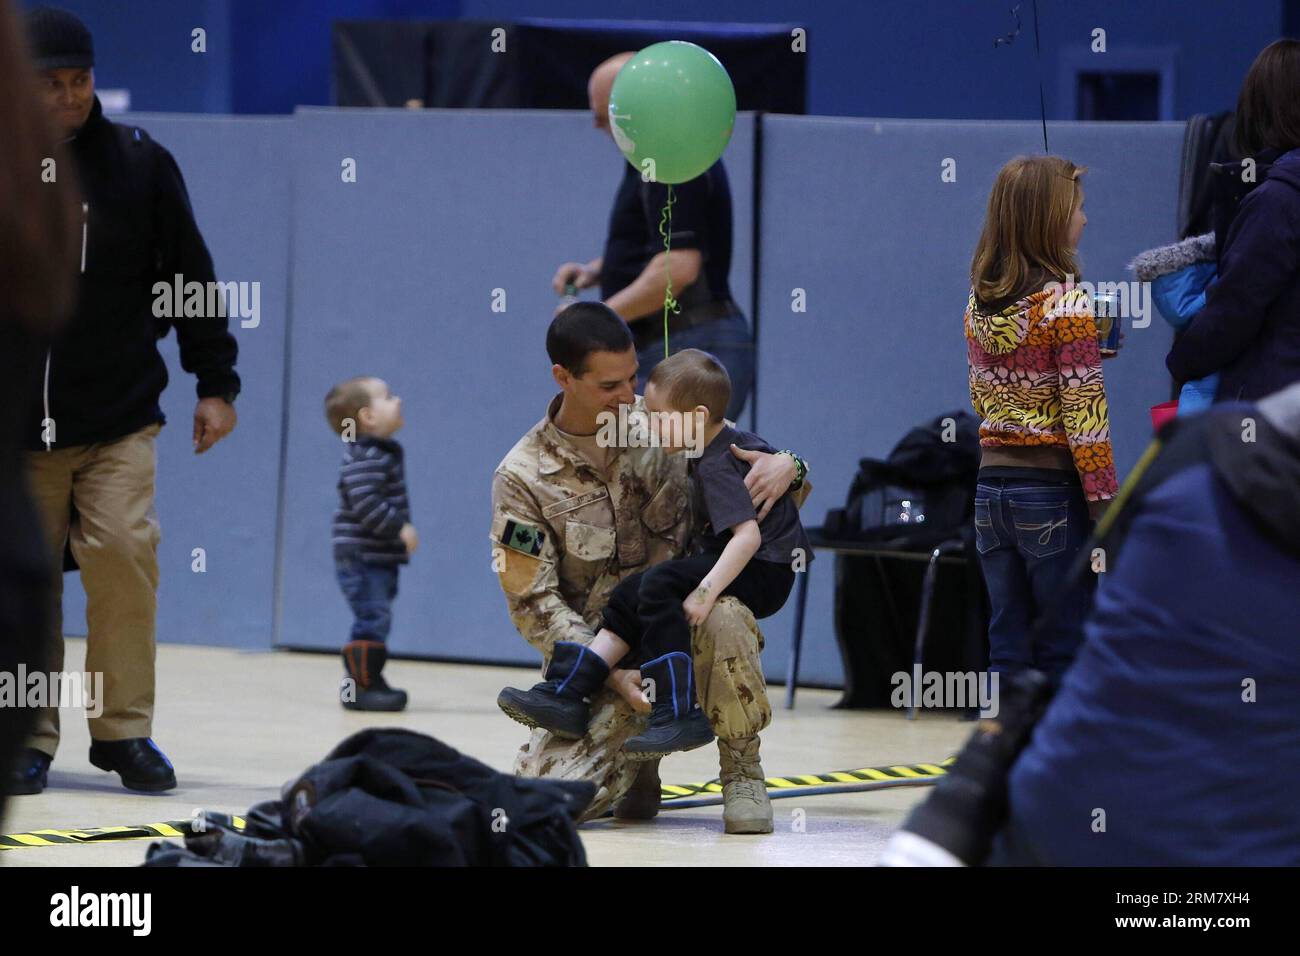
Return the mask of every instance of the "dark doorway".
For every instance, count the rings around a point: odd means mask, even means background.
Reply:
[[[1159,109],[1161,76],[1154,72],[1082,72],[1077,74],[1076,119],[1092,121],[1155,121],[1160,119]]]

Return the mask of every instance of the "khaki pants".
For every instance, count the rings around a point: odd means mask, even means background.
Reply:
[[[692,651],[698,698],[719,738],[734,740],[757,736],[772,719],[760,659],[764,639],[752,614],[741,602],[730,596],[720,598],[704,626],[692,628]],[[627,759],[621,749],[628,738],[645,729],[646,718],[635,713],[619,695],[604,687],[591,700],[591,718],[586,736],[578,740],[562,739],[538,728],[517,755],[513,772],[522,776],[585,780],[596,784],[599,791],[581,819],[598,818],[628,791],[641,765]]]
[[[51,626],[47,637],[46,664],[50,670],[62,670],[64,658],[62,607],[62,554],[67,540],[78,563],[87,599],[87,673],[102,674],[102,715],[88,718],[92,739],[111,740],[151,736],[154,698],[156,595],[159,578],[157,553],[161,533],[154,505],[156,458],[154,441],[162,426],[157,423],[113,441],[26,453],[32,494],[45,529],[53,574]],[[27,745],[53,756],[59,741],[59,709],[43,708]]]

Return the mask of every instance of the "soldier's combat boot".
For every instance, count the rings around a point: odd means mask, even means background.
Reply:
[[[391,688],[381,674],[387,658],[387,647],[379,641],[352,641],[345,645],[342,652],[346,673],[340,689],[340,701],[345,709],[363,711],[394,712],[403,710],[407,706],[408,696],[404,690]]]
[[[498,695],[497,704],[511,718],[527,726],[544,728],[559,737],[580,740],[586,733],[590,717],[590,701],[610,675],[609,667],[599,656],[583,645],[571,642],[556,642],[543,681],[527,691],[507,687]]]
[[[729,834],[764,834],[773,832],[773,813],[764,780],[764,774],[759,758],[759,737],[754,736],[728,740],[718,739],[720,759],[720,781],[723,786],[724,808],[723,816],[725,832]]]
[[[649,760],[640,763],[638,772],[631,787],[613,809],[613,815],[616,819],[627,820],[646,820],[653,819],[659,811],[661,798],[661,782],[658,772],[659,760]]]
[[[653,682],[652,711],[646,731],[628,740],[624,746],[624,753],[631,760],[646,760],[700,747],[714,739],[713,730],[705,714],[696,702],[693,663],[689,655],[679,651],[671,652],[643,665],[640,670],[643,680],[649,677]]]

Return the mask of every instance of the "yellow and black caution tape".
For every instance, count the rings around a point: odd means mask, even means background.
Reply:
[[[119,840],[153,838],[181,838],[193,832],[193,819],[153,824],[85,828],[70,830],[44,829],[24,833],[0,835],[0,850],[7,850],[34,847],[99,843]],[[241,829],[245,826],[243,817],[233,816],[229,818],[236,827]]]
[[[806,796],[843,792],[852,792],[897,786],[925,786],[934,784],[956,760],[954,756],[939,762],[854,769],[818,774],[790,775],[766,778],[764,782],[771,797]],[[161,823],[85,828],[68,830],[46,829],[14,834],[0,835],[0,851],[34,847],[101,843],[110,841],[153,838],[183,838],[193,832],[193,819]],[[661,801],[664,809],[695,807],[721,802],[722,786],[717,779],[706,782],[661,786]],[[243,829],[246,823],[242,817],[221,815],[239,829]]]
[[[845,770],[819,774],[806,774],[769,777],[764,781],[769,794],[775,796],[780,791],[794,791],[806,793],[814,787],[820,792],[833,792],[837,789],[848,791],[864,789],[863,784],[926,785],[945,775],[956,759],[954,755],[938,763],[926,763]],[[666,806],[683,799],[707,795],[722,794],[722,784],[716,779],[703,783],[661,786],[661,803]]]

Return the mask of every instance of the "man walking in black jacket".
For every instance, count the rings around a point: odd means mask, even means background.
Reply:
[[[31,483],[57,570],[66,542],[80,567],[87,598],[87,674],[103,674],[99,716],[90,716],[91,762],[101,769],[118,772],[127,788],[159,792],[177,785],[172,765],[152,741],[159,526],[154,506],[155,439],[165,421],[158,400],[169,376],[155,343],[172,324],[176,327],[183,369],[196,375],[199,401],[194,416],[194,450],[201,454],[235,428],[233,403],[241,382],[234,370],[237,349],[222,309],[184,317],[156,308],[155,282],[215,284],[214,266],[193,216],[183,179],[173,157],[142,130],[106,120],[94,91],[92,38],[84,23],[66,11],[40,7],[28,15],[28,29],[48,111],[64,134],[82,189],[81,271],[77,309],[67,326],[49,345],[39,379],[29,383],[33,405],[42,411],[24,431]],[[42,712],[25,755],[9,785],[11,792],[40,793],[59,740],[58,708],[48,706]],[[52,671],[63,670],[61,578],[57,573],[47,662]]]

